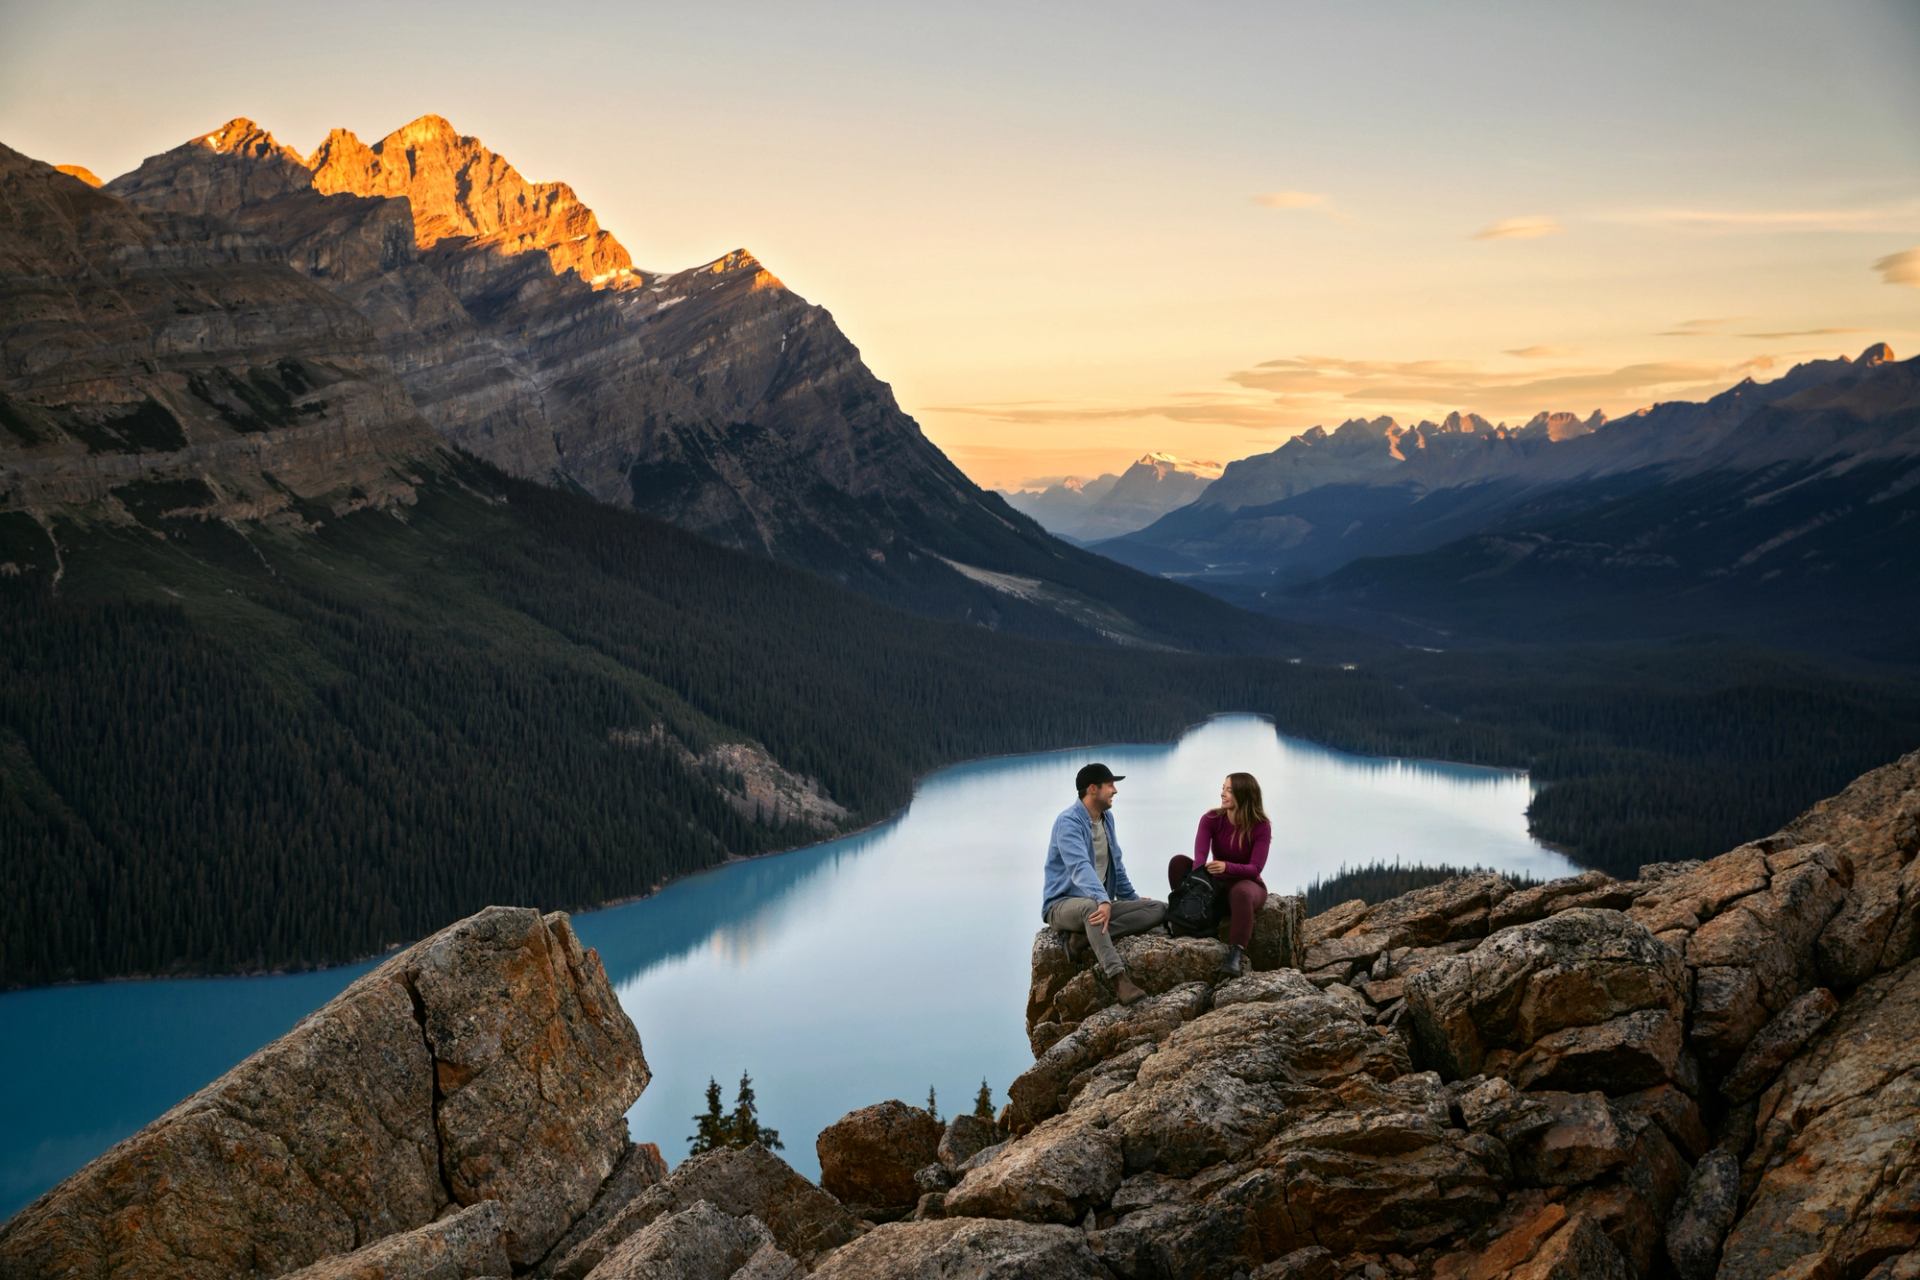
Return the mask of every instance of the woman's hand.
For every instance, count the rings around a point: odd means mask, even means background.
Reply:
[[[1205,866],[1208,873],[1216,875],[1221,873],[1226,869],[1226,865],[1224,861],[1218,859],[1214,859],[1207,862]]]

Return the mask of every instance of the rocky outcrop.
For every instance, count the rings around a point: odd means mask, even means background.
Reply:
[[[449,1209],[495,1203],[499,1246],[517,1268],[535,1263],[585,1209],[627,1145],[622,1117],[649,1078],[637,1036],[615,998],[596,955],[581,949],[564,915],[493,907],[392,957],[288,1033],[99,1158],[14,1217],[0,1232],[0,1271],[13,1278],[91,1275],[192,1277],[271,1276],[426,1226]],[[453,1249],[445,1232],[418,1238],[412,1257],[435,1238]]]
[[[760,1148],[708,1152],[666,1175],[655,1153],[625,1146],[618,1116],[646,1073],[599,969],[560,918],[495,908],[395,957],[290,1034],[48,1195],[0,1232],[0,1268],[17,1275],[167,1275],[472,1276],[499,1265],[569,1280],[662,1276],[747,1280],[870,1276],[1313,1277],[1317,1280],[1828,1276],[1908,1280],[1920,1239],[1920,957],[1848,985],[1823,968],[1822,938],[1875,885],[1858,870],[1909,811],[1911,756],[1821,816],[1847,845],[1780,834],[1702,863],[1650,866],[1632,883],[1581,877],[1517,894],[1477,876],[1377,905],[1345,904],[1304,924],[1312,971],[1281,967],[1221,980],[1218,940],[1138,937],[1119,943],[1151,994],[1129,1007],[1103,996],[1045,935],[1034,947],[1035,1064],[1009,1085],[1004,1128],[970,1117],[947,1127],[897,1101],[854,1112],[820,1136],[824,1191]],[[1729,1006],[1723,991],[1745,977],[1758,1011]],[[851,1209],[914,1217],[869,1229]]]
[[[1032,978],[1026,1012],[1027,1036],[1037,1056],[1080,1024],[1089,1014],[1113,1002],[1112,992],[1088,956],[1074,959],[1057,932],[1044,928],[1036,934],[1031,953]],[[1146,991],[1159,994],[1185,983],[1212,979],[1227,950],[1221,939],[1173,938],[1158,932],[1115,941],[1133,979]],[[1247,953],[1248,965],[1256,972],[1299,967],[1303,941],[1304,899],[1296,895],[1270,895],[1260,912]]]
[[[1504,931],[1468,953],[1438,963],[1413,976],[1406,991],[1420,1057],[1452,1079],[1483,1073],[1503,1076],[1521,1088],[1635,1090],[1688,1080],[1693,1072],[1682,1060],[1686,1000],[1680,958],[1637,923],[1618,912],[1582,907]]]
[[[1100,1262],[1118,1276],[1498,1277],[1864,1275],[1920,1243],[1912,1170],[1920,1165],[1920,1119],[1913,1107],[1920,1048],[1911,1035],[1920,959],[1851,985],[1836,921],[1884,920],[1872,961],[1901,956],[1902,890],[1920,779],[1920,753],[1865,779],[1783,832],[1705,862],[1648,866],[1634,882],[1588,874],[1517,892],[1495,877],[1468,877],[1372,906],[1349,902],[1303,924],[1303,971],[1276,969],[1221,983],[1214,940],[1140,937],[1118,943],[1149,998],[1123,1008],[1046,933],[1036,940],[1027,1021],[1037,1061],[1009,1087],[1011,1140],[980,1152],[952,1187],[922,1202],[920,1218],[1077,1225]]]

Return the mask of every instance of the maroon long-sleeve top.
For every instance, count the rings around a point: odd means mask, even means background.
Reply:
[[[1271,823],[1263,820],[1254,826],[1248,838],[1243,840],[1230,815],[1220,810],[1208,810],[1201,818],[1196,832],[1193,857],[1196,865],[1217,859],[1225,864],[1223,877],[1250,879],[1260,883],[1265,888],[1261,875],[1268,857],[1271,835]]]

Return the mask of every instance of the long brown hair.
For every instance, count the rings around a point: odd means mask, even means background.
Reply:
[[[1253,830],[1259,823],[1269,821],[1264,808],[1260,785],[1252,774],[1241,772],[1229,773],[1227,780],[1235,803],[1232,812],[1233,825],[1243,842],[1250,839]]]

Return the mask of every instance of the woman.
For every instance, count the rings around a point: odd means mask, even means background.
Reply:
[[[1237,772],[1229,774],[1221,786],[1220,805],[1202,815],[1196,833],[1193,857],[1177,854],[1169,863],[1170,884],[1176,887],[1198,862],[1226,890],[1229,916],[1229,949],[1220,969],[1235,978],[1245,970],[1244,949],[1249,945],[1256,915],[1268,896],[1261,875],[1268,856],[1271,832],[1258,782],[1251,774]]]

